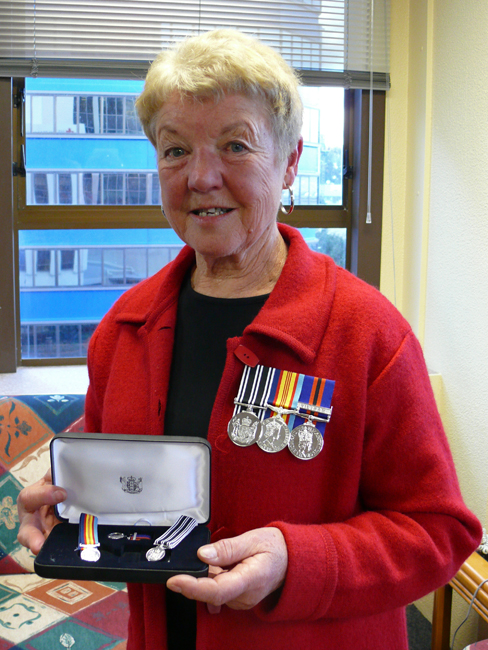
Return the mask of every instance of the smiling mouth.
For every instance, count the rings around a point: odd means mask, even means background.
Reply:
[[[193,210],[192,213],[200,217],[215,216],[219,216],[227,213],[231,211],[232,211],[232,209],[222,208],[209,208],[211,209],[201,210]]]

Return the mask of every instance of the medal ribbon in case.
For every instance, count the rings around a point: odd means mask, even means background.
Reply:
[[[168,550],[175,548],[184,538],[188,536],[198,523],[195,519],[189,516],[182,515],[178,519],[169,529],[154,541],[154,546],[149,549],[146,554],[147,561],[158,561],[164,558]]]
[[[98,517],[90,514],[82,513],[81,512],[79,524],[79,537],[78,546],[76,550],[80,550],[80,558],[85,561],[94,562],[98,561],[100,557],[98,534]]]

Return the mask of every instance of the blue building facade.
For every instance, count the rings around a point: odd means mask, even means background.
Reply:
[[[160,196],[154,149],[145,136],[136,115],[135,100],[144,85],[140,80],[26,79],[26,201],[28,205],[108,205],[115,206],[160,205]],[[27,230],[19,232],[19,273],[22,355],[24,359],[35,358],[84,357],[92,331],[117,298],[129,287],[154,273],[176,256],[183,245],[171,229],[147,229]],[[320,125],[320,108],[306,105],[304,130],[305,144],[299,175],[294,187],[297,204],[340,203],[342,186],[329,182],[324,185],[327,195],[320,184],[321,152]],[[315,231],[311,231],[311,242],[315,241]]]

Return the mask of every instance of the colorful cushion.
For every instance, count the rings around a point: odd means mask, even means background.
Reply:
[[[125,650],[127,633],[128,602],[125,584],[62,580],[49,580],[33,574],[33,555],[16,541],[19,524],[16,506],[17,495],[22,488],[42,478],[50,466],[49,445],[52,436],[61,432],[83,432],[84,395],[60,395],[45,395],[0,396],[0,650],[41,650],[45,648],[79,648],[85,650]]]
[[[19,523],[16,505],[17,496],[22,488],[42,478],[50,466],[49,451],[49,443],[54,434],[64,431],[83,431],[84,395],[60,395],[38,395],[4,396],[0,397],[0,574],[17,574],[33,571],[33,555],[18,543],[17,536]]]
[[[34,574],[0,576],[0,650],[45,650],[69,648],[73,646],[73,650],[125,650],[126,646],[128,614],[128,600],[125,585],[117,583],[103,583],[83,581],[51,580],[44,579]]]

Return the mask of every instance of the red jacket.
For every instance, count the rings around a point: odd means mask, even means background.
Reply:
[[[481,526],[463,503],[450,453],[435,403],[421,349],[407,322],[379,292],[336,265],[330,258],[310,251],[296,229],[279,226],[290,247],[286,264],[268,301],[241,337],[228,340],[226,363],[210,421],[208,439],[212,446],[212,517],[209,526],[215,540],[266,525],[278,526],[287,540],[289,563],[284,587],[250,611],[234,611],[224,606],[218,615],[209,615],[204,605],[198,604],[197,650],[312,650],[407,650],[404,606],[447,582],[479,544]],[[91,381],[86,402],[87,431],[162,435],[179,289],[186,271],[194,262],[194,252],[187,246],[174,262],[124,294],[107,315],[92,338],[88,358]],[[287,450],[269,455],[256,446],[242,448],[231,443],[226,432],[244,366],[233,352],[240,343],[254,352],[262,365],[335,380],[333,412],[325,433],[324,449],[314,460],[300,461]],[[159,650],[166,649],[164,587],[160,585],[129,585],[131,610],[128,650]]]

